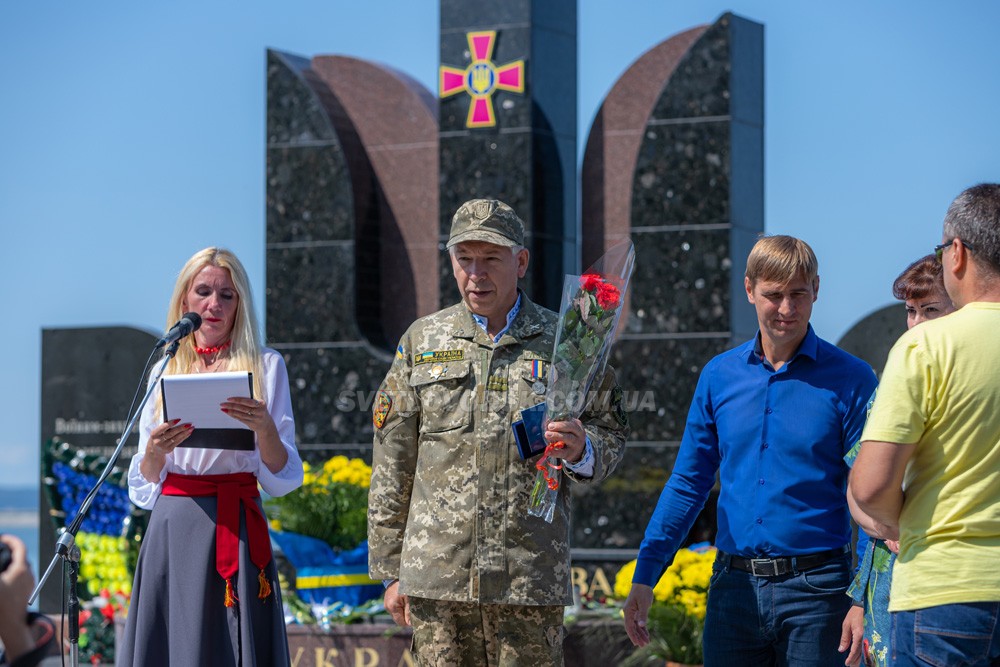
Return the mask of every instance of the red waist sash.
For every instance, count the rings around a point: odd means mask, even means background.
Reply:
[[[236,598],[232,591],[231,577],[238,572],[239,553],[240,504],[244,505],[250,560],[259,568],[260,598],[265,600],[270,594],[270,586],[263,572],[272,556],[267,520],[255,501],[259,496],[256,477],[250,472],[221,475],[188,475],[168,473],[162,487],[162,495],[196,497],[215,496],[217,500],[216,539],[216,569],[227,582],[226,605],[231,607]]]

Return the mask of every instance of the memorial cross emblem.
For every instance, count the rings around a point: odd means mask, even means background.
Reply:
[[[524,93],[525,73],[524,60],[519,60],[500,66],[495,66],[492,61],[492,54],[496,39],[497,31],[467,32],[471,62],[465,70],[441,65],[439,79],[440,98],[445,98],[464,91],[468,93],[471,98],[466,124],[467,128],[492,127],[497,124],[492,100],[493,91],[502,90],[518,93]]]

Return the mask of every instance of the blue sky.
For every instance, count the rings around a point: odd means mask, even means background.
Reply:
[[[0,394],[4,429],[0,429],[0,486],[37,484],[42,327],[129,325],[160,331],[173,279],[184,259],[211,243],[229,246],[246,262],[260,303],[264,278],[264,58],[268,47],[304,55],[339,54],[380,61],[407,72],[432,90],[436,85],[438,9],[434,0],[316,0],[141,3],[99,0],[86,2],[0,2],[0,231],[0,279],[6,323],[0,328],[0,348],[6,351]],[[819,255],[822,283],[812,322],[821,336],[835,341],[865,315],[893,301],[888,287],[896,273],[940,240],[940,223],[948,203],[964,186],[1000,179],[1000,105],[999,3],[982,0],[961,3],[767,0],[579,0],[579,142],[581,147],[602,98],[629,64],[660,41],[729,10],[765,24],[765,172],[766,231],[804,237]]]

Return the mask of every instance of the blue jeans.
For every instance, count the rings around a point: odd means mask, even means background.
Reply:
[[[746,572],[727,568],[718,560],[714,565],[709,591],[703,642],[706,667],[761,666],[842,667],[847,656],[838,651],[843,622],[853,601],[845,594],[850,581],[850,557],[846,555],[804,572],[795,572],[779,577],[758,577]]]
[[[1000,602],[943,605],[912,611],[892,612],[892,666],[930,665],[940,667],[974,667],[1000,665],[1000,627],[997,620],[1000,615]]]

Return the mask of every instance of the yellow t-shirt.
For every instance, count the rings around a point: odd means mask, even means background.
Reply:
[[[890,611],[912,610],[954,603],[1000,601],[1000,303],[975,302],[950,315],[922,324],[905,333],[892,348],[862,439],[917,445],[905,471],[903,486],[905,497],[900,518],[900,551],[892,576]]]

